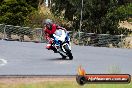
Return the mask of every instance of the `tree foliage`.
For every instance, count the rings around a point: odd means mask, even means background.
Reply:
[[[118,29],[119,29],[119,24],[118,26],[119,21],[124,20],[130,17],[131,17],[132,13],[132,8],[131,3],[126,3],[130,1],[129,0],[125,1],[126,0],[84,0],[83,4],[83,13],[82,26],[82,30],[80,30],[86,32],[103,33],[118,34],[120,33]],[[66,18],[71,21],[72,21],[73,25],[73,29],[74,27],[76,31],[77,30],[79,29],[80,13],[82,7],[81,6],[81,1],[83,0],[53,0],[52,3],[52,9],[51,9],[54,14],[59,15],[64,11],[65,11],[64,16]]]
[[[2,23],[14,25],[26,25],[24,23],[26,22],[24,21],[28,18],[26,18],[28,14],[29,14],[35,9],[33,7],[22,0],[17,0],[19,1],[15,0],[4,0],[4,1],[0,3],[0,23]]]

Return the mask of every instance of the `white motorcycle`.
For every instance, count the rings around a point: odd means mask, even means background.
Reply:
[[[65,30],[58,29],[58,31],[57,29],[54,35],[53,33],[53,37],[56,39],[57,39],[58,42],[57,43],[55,39],[54,41],[56,42],[53,43],[53,47],[55,47],[57,51],[62,57],[64,59],[66,59],[66,57],[69,57],[69,60],[72,60],[73,58],[71,51],[71,47],[70,38],[67,32],[65,32]]]

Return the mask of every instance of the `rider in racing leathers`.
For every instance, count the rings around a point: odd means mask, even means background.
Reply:
[[[44,28],[45,26],[44,31],[46,40],[48,40],[48,43],[46,47],[49,51],[50,49],[53,50],[56,54],[57,52],[56,47],[55,49],[52,45],[54,40],[55,41],[58,42],[58,39],[57,38],[53,36],[55,34],[56,30],[64,30],[66,33],[66,29],[62,27],[58,26],[58,25],[53,23],[52,20],[48,19],[47,18],[44,22]]]

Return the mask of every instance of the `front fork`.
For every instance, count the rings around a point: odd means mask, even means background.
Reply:
[[[69,50],[71,50],[71,46],[70,41],[68,45],[68,43],[64,43],[62,46],[62,52],[63,50],[66,54],[66,49],[65,51],[64,46],[67,46]]]

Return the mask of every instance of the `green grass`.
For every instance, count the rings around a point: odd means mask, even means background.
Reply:
[[[29,83],[17,84],[7,84],[9,83],[4,84],[0,84],[0,88],[132,88],[132,83],[128,84],[86,84],[83,86],[78,85],[75,81],[65,81],[61,82],[47,82],[33,83],[27,84]]]

